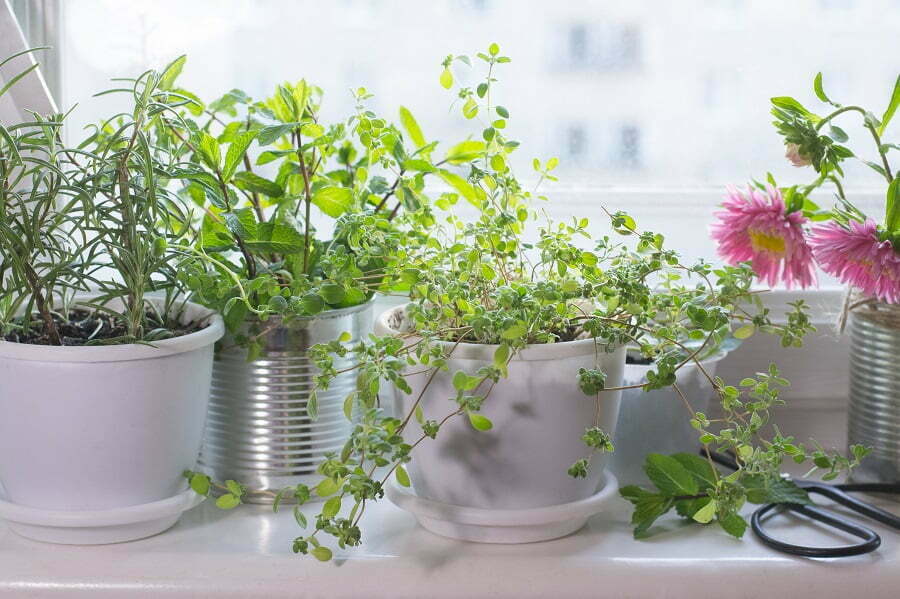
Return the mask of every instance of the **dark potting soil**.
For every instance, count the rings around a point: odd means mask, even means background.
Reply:
[[[64,346],[79,346],[110,343],[130,343],[135,341],[127,337],[128,331],[124,324],[108,313],[79,308],[70,311],[67,318],[54,313],[53,318]],[[49,335],[39,315],[33,315],[32,325],[27,331],[15,330],[4,336],[4,340],[11,342],[38,345],[52,345]],[[170,335],[153,337],[157,341],[167,338],[183,336],[203,329],[208,325],[201,322],[191,322],[169,330]],[[148,310],[146,316],[151,330],[158,321],[158,314]],[[159,328],[165,328],[159,323]]]
[[[653,359],[645,357],[639,354],[628,353],[626,356],[626,364],[639,365],[649,365],[653,363]]]

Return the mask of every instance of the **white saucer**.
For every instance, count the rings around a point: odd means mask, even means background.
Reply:
[[[104,510],[86,510],[70,511],[37,509],[16,504],[0,499],[0,518],[6,520],[10,529],[20,535],[32,539],[51,543],[88,545],[117,543],[141,539],[163,532],[174,525],[182,513],[206,499],[189,488],[175,496],[151,503]]]
[[[543,541],[562,537],[575,532],[584,526],[589,517],[603,510],[605,505],[618,491],[618,481],[612,473],[605,472],[601,489],[590,497],[574,502],[537,508],[508,510],[475,508],[453,505],[419,497],[410,489],[402,487],[393,479],[386,487],[386,495],[395,505],[413,514],[424,529],[439,535],[455,539],[475,542],[516,544]]]

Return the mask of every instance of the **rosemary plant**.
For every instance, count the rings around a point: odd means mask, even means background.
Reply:
[[[7,340],[55,345],[146,342],[188,332],[198,324],[180,323],[179,294],[176,263],[182,258],[168,246],[184,239],[185,230],[174,227],[186,219],[179,197],[167,190],[172,156],[152,144],[144,127],[172,107],[159,101],[174,68],[172,64],[162,72],[148,71],[134,80],[122,80],[127,86],[103,93],[128,93],[133,109],[114,116],[95,128],[90,137],[74,148],[62,144],[64,115],[33,115],[34,120],[0,128],[0,322]],[[75,292],[92,292],[92,299],[74,301]],[[155,293],[159,298],[150,302],[149,293]],[[72,334],[60,333],[62,325]],[[80,320],[74,328],[70,319]]]

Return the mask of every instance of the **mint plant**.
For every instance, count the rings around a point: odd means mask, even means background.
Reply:
[[[426,212],[431,208],[424,191],[427,178],[442,177],[473,193],[471,186],[441,166],[461,161],[474,145],[465,141],[443,160],[431,161],[435,143],[428,142],[410,110],[401,107],[398,119],[407,133],[366,107],[373,95],[364,88],[353,90],[356,106],[352,114],[337,123],[323,123],[320,116],[324,95],[321,89],[303,79],[278,85],[270,97],[256,101],[238,89],[208,104],[189,91],[174,86],[168,91],[171,109],[154,129],[156,140],[181,160],[175,176],[184,184],[180,193],[201,208],[201,219],[189,218],[182,224],[194,232],[195,244],[178,249],[191,258],[182,278],[199,302],[221,311],[236,340],[248,347],[251,359],[259,348],[256,340],[240,329],[247,319],[264,320],[275,314],[283,321],[368,302],[377,289],[386,290],[385,278],[405,261],[405,234],[397,224],[405,211]],[[327,230],[317,231],[313,221],[331,219]],[[186,58],[180,57],[175,63],[180,70]]]
[[[345,398],[344,411],[355,427],[343,450],[321,462],[319,484],[286,488],[276,494],[275,507],[286,497],[301,505],[314,495],[325,501],[313,523],[295,506],[296,521],[306,532],[294,540],[293,551],[328,561],[333,555],[327,539],[341,548],[358,545],[362,537],[361,521],[368,503],[382,499],[385,485],[392,476],[401,487],[411,485],[405,465],[415,457],[415,447],[437,437],[451,419],[466,419],[475,430],[492,430],[493,424],[480,410],[508,374],[508,365],[526,346],[594,338],[600,352],[626,343],[654,362],[643,388],[677,387],[675,372],[691,361],[703,370],[699,358],[732,333],[744,338],[759,330],[780,334],[784,345],[797,345],[811,327],[800,302],[786,324],[775,324],[750,290],[752,271],[747,265],[714,269],[704,262],[685,265],[659,234],[640,230],[633,218],[622,212],[609,213],[610,235],[591,236],[587,217],[557,224],[535,209],[534,202],[548,199],[538,191],[542,183],[555,180],[556,159],[532,161],[537,186],[528,186],[514,174],[509,156],[520,148],[509,132],[510,110],[496,102],[499,66],[510,61],[493,45],[473,57],[449,55],[441,64],[440,85],[452,90],[463,118],[477,127],[477,134],[441,153],[435,141],[400,166],[407,172],[439,175],[447,190],[428,198],[426,187],[418,191],[419,206],[409,206],[397,222],[402,232],[403,259],[385,262],[381,285],[408,291],[410,300],[396,336],[374,336],[350,346],[345,338],[313,348],[320,388],[327,388],[337,373],[356,371],[357,387]],[[853,466],[863,450],[851,460],[806,448],[780,433],[768,440],[759,435],[778,399],[777,386],[787,382],[772,372],[743,382],[743,392],[719,379],[709,379],[722,404],[723,418],[714,420],[691,409],[690,398],[680,395],[707,456],[649,456],[647,465],[658,491],[626,487],[622,494],[636,505],[634,523],[639,537],[658,516],[675,507],[678,513],[704,523],[716,521],[738,537],[745,525],[739,511],[744,500],[795,501],[803,492],[781,478],[778,468],[785,457],[827,467],[829,476]],[[448,358],[460,343],[496,345],[492,363],[472,372],[452,372],[455,395],[449,398],[443,418],[426,420],[420,405],[428,385],[416,396],[408,413],[388,415],[381,404],[382,381],[409,395],[407,376],[448,370]],[[570,476],[586,476],[594,455],[613,449],[607,432],[585,422],[585,457],[569,467]],[[582,369],[572,382],[588,397],[614,390],[601,370]],[[731,475],[718,475],[709,458],[713,450],[733,450],[739,469]],[[484,79],[474,87],[455,86],[454,68],[471,67],[476,62],[484,67]],[[420,127],[401,111],[404,139],[423,141]],[[453,209],[461,199],[477,208],[477,218],[466,222]],[[336,368],[335,357],[352,358],[352,366]]]

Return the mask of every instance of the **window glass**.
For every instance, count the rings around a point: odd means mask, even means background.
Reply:
[[[115,0],[66,0],[63,7],[63,104],[82,103],[74,118],[82,124],[100,116],[115,99],[86,100],[115,76],[139,73],[144,67],[162,65],[184,51],[190,57],[181,82],[210,99],[236,86],[259,98],[281,80],[305,77],[326,89],[327,116],[338,119],[353,109],[349,88],[365,86],[375,94],[374,108],[392,117],[400,104],[410,107],[431,138],[452,140],[460,135],[460,107],[438,83],[441,60],[448,54],[474,53],[495,40],[513,61],[499,72],[498,101],[511,111],[510,129],[523,144],[517,159],[521,171],[536,157],[560,156],[560,179],[568,184],[667,187],[720,186],[772,172],[784,182],[801,181],[808,173],[798,173],[782,159],[783,149],[770,124],[768,97],[791,94],[804,103],[817,104],[811,89],[812,75],[821,70],[829,93],[840,101],[869,104],[882,111],[898,69],[897,49],[900,14],[896,0],[706,0],[602,2],[583,0],[552,2],[525,0],[434,0],[430,2],[387,0],[284,1],[280,0],[161,0],[125,3]],[[864,168],[850,168],[859,187],[876,186],[878,176]],[[467,66],[455,63],[461,81],[476,81]],[[847,126],[848,134],[860,133],[859,127]]]

